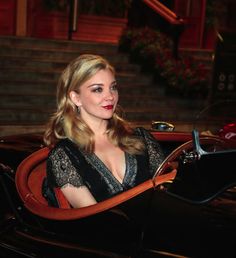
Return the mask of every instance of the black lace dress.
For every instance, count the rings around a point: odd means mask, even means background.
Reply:
[[[163,154],[159,144],[155,138],[146,130],[143,128],[136,128],[135,133],[137,136],[142,137],[145,143],[146,149],[145,153],[142,155],[132,155],[125,152],[126,169],[124,178],[121,184],[112,174],[102,161],[94,154],[89,154],[82,150],[73,142],[69,139],[64,139],[58,142],[58,144],[50,151],[47,162],[47,188],[52,189],[55,187],[63,187],[69,184],[77,187],[86,186],[91,192],[94,197],[98,202],[106,199],[135,186],[151,178],[160,164],[163,160]]]

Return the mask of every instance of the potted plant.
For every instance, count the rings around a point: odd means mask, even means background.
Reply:
[[[206,71],[204,65],[195,61],[194,58],[187,57],[181,57],[176,60],[172,54],[172,42],[165,34],[147,27],[143,28],[127,28],[122,35],[119,42],[121,51],[125,51],[129,53],[132,61],[139,63],[145,72],[153,73],[153,78],[165,85],[167,94],[172,93],[184,96],[202,96],[207,94],[207,88]]]

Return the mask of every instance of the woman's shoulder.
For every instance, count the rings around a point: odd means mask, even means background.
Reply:
[[[147,129],[143,127],[135,127],[134,129],[134,133],[136,136],[140,136],[146,138],[152,137],[152,136],[151,132]]]
[[[73,143],[70,139],[66,138],[62,139],[61,139],[50,149],[49,156],[52,156],[59,152],[65,152],[67,148],[68,149],[74,148],[73,147]]]
[[[134,135],[142,138],[146,145],[147,143],[147,145],[154,144],[158,144],[158,141],[151,132],[150,130],[143,127],[136,127],[134,130]]]

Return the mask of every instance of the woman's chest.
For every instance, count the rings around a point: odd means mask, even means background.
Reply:
[[[97,157],[103,164],[112,175],[113,175],[121,184],[123,180],[125,175],[126,167],[126,163],[125,154],[120,148],[113,146],[100,146],[95,149],[95,153],[94,153]]]

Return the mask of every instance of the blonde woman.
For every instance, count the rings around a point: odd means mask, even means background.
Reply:
[[[163,155],[158,143],[146,129],[142,128],[132,128],[122,117],[118,103],[119,95],[117,82],[115,76],[115,71],[108,61],[102,57],[96,55],[86,54],[78,57],[69,64],[62,73],[58,83],[57,94],[57,111],[52,116],[45,133],[44,138],[45,144],[51,148],[47,162],[47,178],[46,191],[53,191],[54,186],[60,188],[72,207],[76,208],[91,205],[106,199],[133,187],[150,178],[163,160]]]

